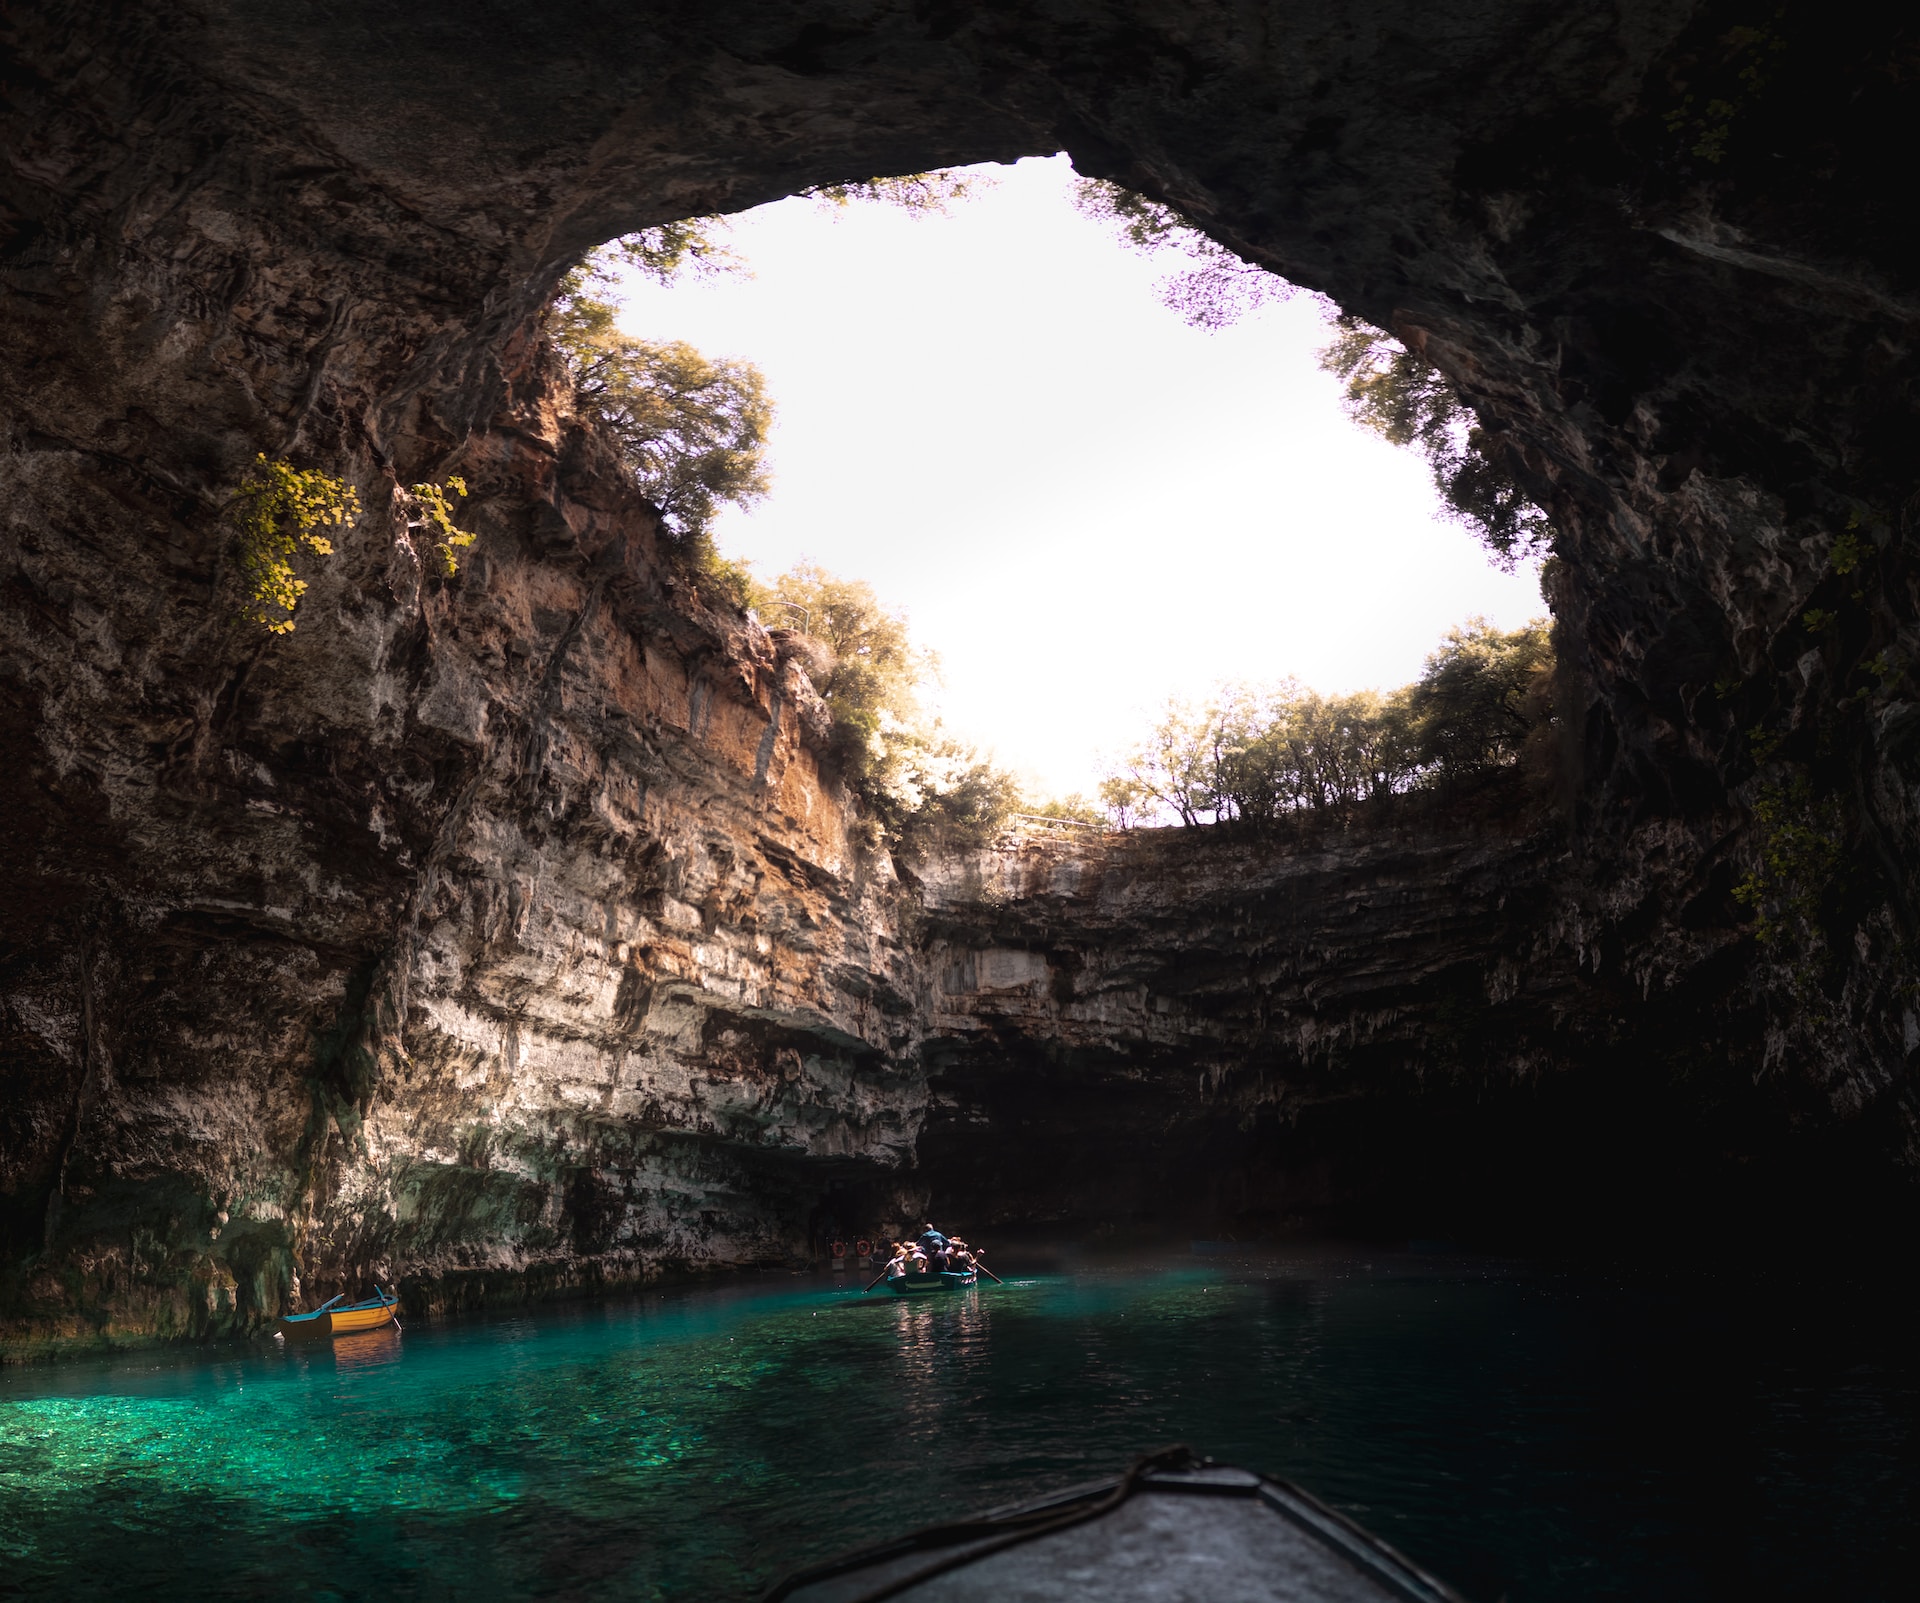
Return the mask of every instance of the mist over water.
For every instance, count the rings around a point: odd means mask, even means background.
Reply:
[[[1479,1600],[1908,1597],[1920,1515],[1920,1362],[1911,1312],[1879,1303],[1621,1282],[1503,1261],[1302,1253],[1092,1267],[909,1304],[816,1277],[776,1277],[346,1339],[313,1350],[251,1350],[17,1371],[0,1376],[0,1595],[88,1598],[746,1598],[786,1567],[907,1526],[1112,1472],[1137,1451],[1174,1442],[1302,1482]]]

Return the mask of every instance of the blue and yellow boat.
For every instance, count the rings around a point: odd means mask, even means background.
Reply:
[[[279,1333],[291,1339],[307,1339],[375,1330],[397,1322],[398,1297],[382,1288],[376,1287],[376,1297],[364,1301],[340,1306],[346,1301],[344,1293],[333,1298],[319,1308],[308,1313],[283,1316],[276,1326]]]
[[[943,1272],[910,1273],[889,1277],[885,1283],[895,1296],[908,1296],[925,1295],[945,1291],[961,1290],[978,1284],[978,1272]]]

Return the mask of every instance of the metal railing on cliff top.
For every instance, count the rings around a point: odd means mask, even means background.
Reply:
[[[1111,826],[1106,823],[1019,812],[1009,814],[1008,833],[1017,833],[1029,829],[1041,832],[1067,832],[1080,831],[1101,834],[1111,833]]]

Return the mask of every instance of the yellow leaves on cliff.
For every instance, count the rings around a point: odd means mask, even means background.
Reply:
[[[293,633],[296,610],[309,585],[293,565],[302,552],[320,559],[334,554],[333,532],[351,528],[363,511],[355,487],[318,469],[300,469],[260,453],[224,511],[237,536],[237,560],[244,596],[243,615],[273,635]],[[458,551],[473,544],[476,536],[454,522],[454,500],[467,494],[466,482],[455,474],[442,483],[418,482],[399,494],[409,530],[423,531],[445,577],[458,572]]]
[[[458,529],[453,520],[453,509],[449,494],[463,499],[468,493],[464,478],[451,474],[443,486],[430,482],[415,483],[407,493],[411,501],[409,529],[421,529],[432,537],[431,548],[440,563],[443,576],[451,578],[458,572],[458,550],[472,545],[477,537],[474,533]]]
[[[321,558],[332,554],[333,544],[324,531],[349,527],[362,510],[354,487],[318,470],[301,470],[261,454],[229,504],[226,515],[239,534],[238,558],[247,616],[274,635],[293,632],[294,612],[308,584],[294,573],[293,558],[303,549]]]

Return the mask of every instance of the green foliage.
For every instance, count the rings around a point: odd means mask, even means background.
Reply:
[[[1205,239],[1187,220],[1171,208],[1105,179],[1076,177],[1074,199],[1076,209],[1092,220],[1113,224],[1126,246],[1148,255],[1169,247],[1187,249],[1195,236]]]
[[[743,360],[708,358],[684,342],[642,340],[620,332],[614,292],[622,265],[665,285],[687,276],[748,272],[744,263],[723,243],[724,218],[704,216],[656,225],[598,247],[561,280],[545,326],[574,371],[577,406],[608,428],[642,492],[658,506],[708,596],[741,607],[751,606],[755,591],[749,570],[718,555],[709,528],[723,505],[750,506],[768,493],[765,444],[773,410],[760,370]],[[939,170],[816,187],[806,192],[832,208],[868,201],[894,206],[916,215],[935,215],[993,183],[992,178],[961,170]]]
[[[1844,531],[1834,539],[1830,552],[1830,563],[1835,573],[1844,576],[1851,575],[1865,558],[1869,547],[1857,534],[1858,518],[1856,514]]]
[[[1110,788],[1129,797],[1140,816],[1164,808],[1184,826],[1193,827],[1217,813],[1218,786],[1215,756],[1225,737],[1214,706],[1199,707],[1171,697],[1145,739],[1119,760],[1121,765],[1102,782],[1103,797]]]
[[[1028,816],[1101,826],[1107,824],[1107,815],[1103,808],[1077,791],[1064,797],[1035,801],[1029,799],[1023,803],[1021,810]]]
[[[1347,314],[1334,319],[1335,335],[1321,353],[1320,365],[1343,383],[1349,416],[1396,445],[1414,447],[1427,458],[1436,487],[1453,518],[1474,531],[1499,566],[1511,572],[1519,560],[1549,550],[1554,532],[1545,514],[1529,500],[1508,466],[1507,448],[1481,424],[1442,374],[1389,335]]]
[[[1387,698],[1371,692],[1328,698],[1289,681],[1275,687],[1226,686],[1204,707],[1171,701],[1148,736],[1102,784],[1102,795],[1118,827],[1161,808],[1189,827],[1208,821],[1264,825],[1301,810],[1349,806],[1406,790],[1417,777],[1414,734],[1404,691]]]
[[[1227,326],[1266,303],[1289,298],[1295,291],[1291,284],[1212,239],[1171,208],[1106,180],[1078,177],[1075,186],[1075,206],[1085,217],[1112,225],[1126,246],[1147,255],[1178,253],[1194,264],[1163,279],[1157,287],[1161,302],[1193,326],[1212,330]]]
[[[867,583],[837,577],[817,565],[804,562],[772,583],[766,599],[800,609],[808,619],[805,632],[831,649],[832,663],[816,685],[834,716],[838,754],[848,778],[859,786],[873,780],[884,790],[887,765],[900,752],[902,734],[921,725],[920,685],[938,671],[935,658],[914,646],[904,614],[887,609]]]
[[[1832,797],[1816,797],[1806,774],[1794,771],[1787,779],[1760,785],[1752,810],[1758,844],[1758,863],[1751,873],[1735,888],[1735,898],[1756,913],[1755,937],[1762,944],[1774,945],[1787,939],[1806,946],[1814,941],[1820,907],[1842,861],[1842,826],[1837,802]]]
[[[1102,798],[1119,828],[1160,813],[1190,827],[1212,821],[1261,828],[1301,812],[1347,808],[1420,789],[1442,787],[1491,769],[1518,764],[1532,750],[1550,762],[1554,656],[1544,624],[1505,633],[1477,620],[1451,632],[1416,683],[1387,695],[1367,692],[1329,698],[1288,681],[1274,687],[1226,686],[1202,708],[1172,701],[1146,738],[1117,765],[1102,784]]]
[[[444,576],[451,578],[458,572],[458,551],[473,544],[476,537],[474,533],[459,529],[455,523],[451,497],[464,498],[468,492],[464,479],[456,475],[448,478],[443,486],[432,482],[416,483],[409,488],[411,517],[408,525],[423,530],[430,538],[430,548],[439,560]]]
[[[1015,781],[969,748],[947,736],[921,707],[921,687],[937,675],[937,658],[914,645],[904,615],[885,607],[868,584],[835,576],[815,564],[802,563],[758,593],[757,605],[767,611],[797,609],[790,619],[826,649],[814,680],[834,720],[833,752],[845,779],[869,806],[887,842],[920,850],[934,846],[977,847],[992,839],[1021,801]]]
[[[578,369],[580,401],[608,427],[641,488],[683,537],[706,531],[723,503],[744,507],[762,499],[769,486],[762,452],[773,412],[759,370],[742,361],[707,358],[686,342],[651,342],[622,338],[605,345]]]
[[[750,562],[744,559],[731,559],[722,555],[710,532],[703,530],[686,541],[686,553],[694,569],[698,588],[710,605],[721,605],[744,613],[758,606],[761,591]]]
[[[866,180],[817,186],[802,192],[836,211],[857,202],[885,204],[918,217],[948,215],[952,206],[995,186],[996,180],[989,176],[964,170],[942,169],[928,172],[871,178]]]
[[[1755,103],[1769,86],[1788,43],[1783,36],[1768,29],[1742,25],[1729,29],[1718,41],[1722,52],[1717,60],[1704,64],[1706,75],[1720,87],[1721,93],[1684,91],[1677,105],[1665,115],[1665,124],[1687,154],[1715,166],[1724,160],[1738,117]]]
[[[549,315],[547,328],[573,370],[578,408],[597,419],[612,437],[641,491],[660,509],[673,535],[695,544],[694,557],[718,561],[704,537],[722,505],[748,506],[762,498],[769,488],[763,453],[773,411],[760,370],[741,360],[707,358],[687,343],[643,341],[618,331],[616,304],[593,291],[606,277],[603,258],[594,258],[568,276]]]
[[[1831,610],[1819,608],[1808,608],[1802,615],[1801,621],[1809,631],[1818,633],[1830,629],[1837,621],[1837,614]]]
[[[927,743],[916,778],[921,800],[916,808],[895,812],[892,822],[897,838],[911,850],[946,849],[976,850],[990,844],[1003,831],[1022,800],[1016,779],[961,743],[934,738]]]
[[[607,267],[617,260],[661,284],[667,284],[684,274],[695,278],[724,275],[751,276],[747,266],[721,239],[729,224],[720,216],[703,216],[657,225],[617,239],[595,254]],[[602,266],[603,283],[612,276]]]
[[[292,561],[302,547],[316,556],[330,556],[334,546],[323,530],[349,528],[361,512],[356,490],[344,481],[316,470],[302,470],[260,455],[228,504],[225,515],[238,534],[238,565],[246,594],[246,615],[272,634],[289,634],[295,629],[294,613],[308,583],[296,575]]]
[[[1442,774],[1460,775],[1518,760],[1531,735],[1545,727],[1552,715],[1552,684],[1555,659],[1550,633],[1543,623],[1506,633],[1479,618],[1449,631],[1440,649],[1427,659],[1422,676],[1408,691],[1408,708],[1417,731],[1417,747],[1421,764]]]
[[[1149,814],[1155,799],[1141,782],[1128,771],[1108,775],[1101,780],[1098,790],[1100,801],[1114,827],[1123,830],[1132,828]]]

